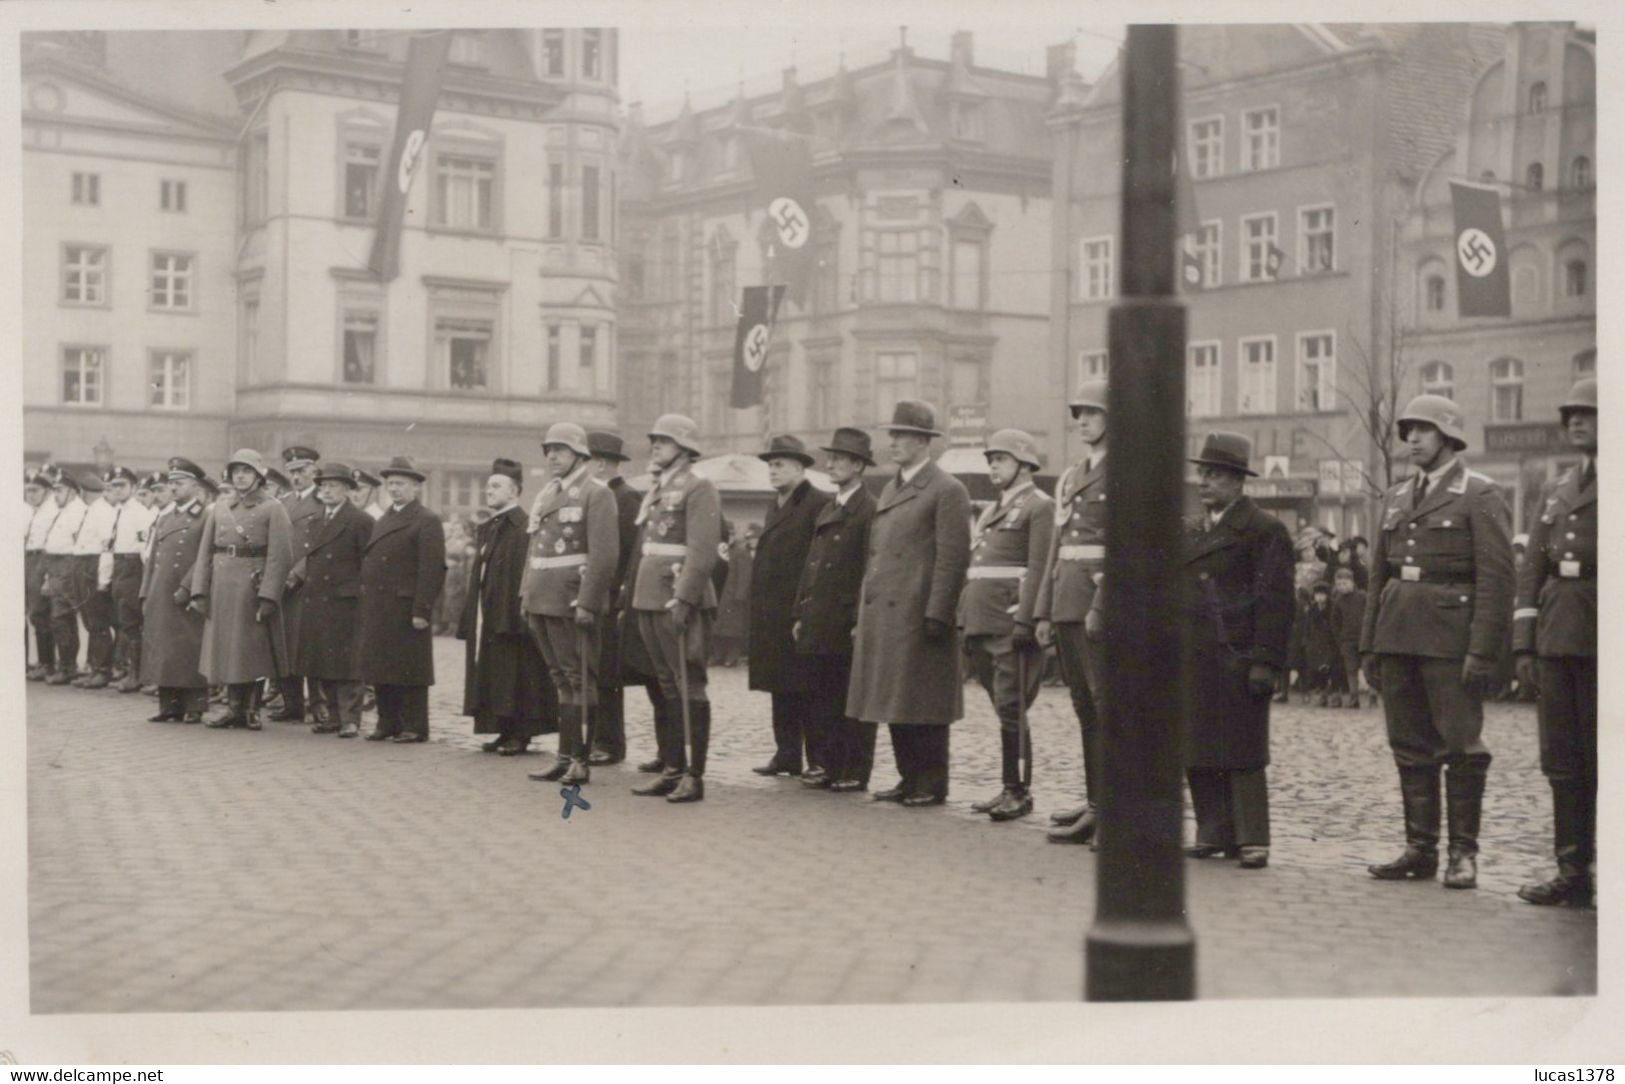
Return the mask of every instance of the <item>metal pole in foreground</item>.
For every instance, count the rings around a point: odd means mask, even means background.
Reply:
[[[1123,58],[1123,156],[1121,299],[1111,310],[1108,337],[1110,366],[1109,413],[1114,449],[1107,481],[1106,625],[1107,685],[1095,921],[1087,935],[1085,997],[1092,1001],[1193,999],[1195,941],[1185,916],[1181,840],[1183,691],[1189,682],[1179,596],[1185,444],[1185,313],[1176,296],[1174,149],[1181,122],[1176,30],[1168,25],[1129,27]]]

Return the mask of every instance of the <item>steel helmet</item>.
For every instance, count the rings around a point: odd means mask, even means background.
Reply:
[[[255,471],[263,481],[267,476],[267,468],[261,455],[258,451],[247,448],[240,449],[227,461],[224,474],[228,482],[232,466],[243,465]]]
[[[1572,412],[1579,410],[1596,412],[1598,408],[1597,399],[1597,383],[1595,378],[1587,377],[1579,380],[1573,385],[1565,402],[1559,406],[1560,419],[1566,425]]]
[[[984,454],[990,457],[995,453],[1006,453],[1021,463],[1027,464],[1035,470],[1040,468],[1041,462],[1034,438],[1027,433],[1018,429],[1008,428],[997,431],[989,438]]]
[[[702,454],[698,441],[698,427],[695,421],[688,417],[674,413],[661,415],[648,433],[650,437],[665,437],[675,442],[679,447],[695,456]]]
[[[1406,437],[1408,423],[1426,423],[1434,426],[1459,450],[1466,449],[1465,425],[1463,413],[1454,401],[1444,396],[1435,394],[1421,394],[1412,399],[1397,419],[1397,429],[1402,440]]]
[[[571,422],[559,422],[551,425],[541,443],[544,452],[549,446],[556,445],[564,446],[582,458],[590,458],[591,454],[587,442],[585,430],[581,426]]]
[[[1068,404],[1075,418],[1081,409],[1087,407],[1107,412],[1108,385],[1106,380],[1097,378],[1083,381]]]

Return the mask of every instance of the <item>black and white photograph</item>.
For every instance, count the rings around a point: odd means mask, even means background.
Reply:
[[[1371,1062],[1620,1063],[1598,926],[1621,802],[1599,815],[1600,579],[1611,577],[1598,478],[1600,254],[1612,18],[1597,4],[1405,8],[1351,7],[1054,5],[838,8],[618,6],[23,3],[4,13],[6,287],[0,333],[9,361],[23,639],[0,756],[2,1053],[20,1064],[358,1062]],[[687,1019],[739,1037],[703,1046]]]

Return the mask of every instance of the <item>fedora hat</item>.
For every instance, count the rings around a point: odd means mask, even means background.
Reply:
[[[388,465],[381,469],[378,473],[380,477],[386,479],[393,474],[411,478],[421,483],[426,480],[426,475],[416,467],[414,460],[409,456],[399,455],[393,457]]]
[[[615,434],[601,431],[590,431],[587,435],[587,446],[592,457],[614,460],[618,462],[626,462],[631,458],[623,453],[624,444],[621,437]]]
[[[291,480],[280,470],[273,466],[267,466],[262,473],[264,478],[274,483],[283,490],[289,490],[293,488]]]
[[[911,432],[934,437],[942,436],[941,432],[936,428],[935,409],[931,404],[922,400],[905,400],[898,401],[895,405],[892,420],[877,427],[889,431],[898,431]]]
[[[798,461],[806,468],[814,464],[814,457],[806,451],[806,445],[798,438],[791,434],[775,435],[770,440],[768,449],[758,454],[759,459],[769,462],[777,458],[789,458]]]
[[[873,456],[871,438],[866,431],[848,427],[842,427],[835,430],[830,443],[820,448],[826,452],[844,454],[859,459],[871,467],[876,465]]]
[[[1207,433],[1200,454],[1188,461],[1194,464],[1222,468],[1256,478],[1257,472],[1250,467],[1251,441],[1245,436],[1235,432],[1215,431]]]
[[[324,461],[319,464],[315,480],[317,484],[329,481],[343,482],[347,487],[354,489],[357,485],[357,481],[352,470],[346,464],[335,461]]]

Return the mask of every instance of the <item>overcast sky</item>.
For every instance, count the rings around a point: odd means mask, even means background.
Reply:
[[[624,102],[644,102],[646,121],[657,122],[675,113],[687,88],[697,109],[732,99],[741,77],[751,95],[779,88],[784,67],[796,65],[800,82],[812,82],[833,72],[844,49],[849,68],[883,60],[900,39],[896,25],[736,24],[723,26],[670,25],[623,25],[621,32],[621,91]],[[1044,24],[957,25],[943,23],[908,28],[908,43],[921,57],[947,59],[949,35],[956,30],[972,31],[976,64],[1039,75],[1044,73],[1046,47],[1070,40],[1076,41],[1079,71],[1091,81],[1116,54],[1123,27]]]

